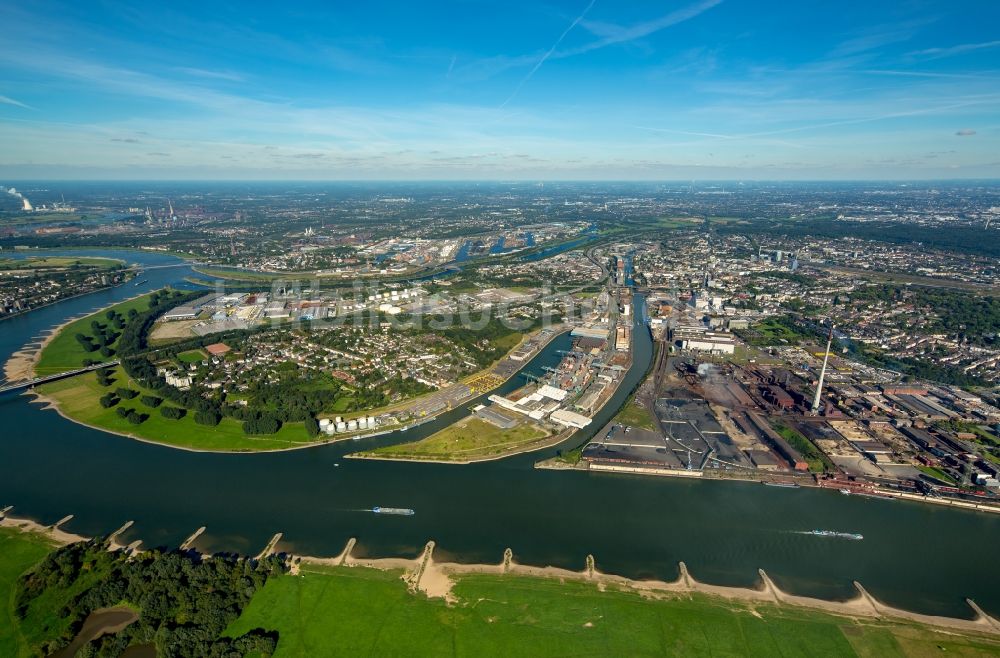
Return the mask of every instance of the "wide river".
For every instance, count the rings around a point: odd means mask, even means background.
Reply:
[[[963,598],[971,597],[993,615],[1000,615],[1000,572],[995,555],[1000,542],[1000,515],[946,509],[932,505],[841,496],[835,491],[772,488],[753,483],[706,481],[532,469],[535,460],[554,454],[555,449],[469,466],[350,460],[343,455],[362,448],[423,436],[466,412],[462,409],[407,433],[283,453],[234,455],[193,453],[145,444],[80,426],[33,405],[25,394],[0,397],[0,506],[15,505],[15,513],[50,524],[69,513],[75,516],[66,529],[89,536],[112,531],[129,519],[136,522],[125,539],[141,539],[148,545],[177,545],[201,525],[209,528],[196,544],[204,549],[258,552],[275,532],[284,532],[284,547],[300,554],[335,555],[352,536],[358,538],[357,554],[376,556],[416,556],[428,539],[437,540],[436,558],[497,564],[508,546],[520,563],[583,569],[586,554],[594,553],[598,569],[631,577],[676,578],[678,561],[685,561],[696,579],[719,584],[753,585],[760,567],[788,592],[834,599],[851,597],[855,579],[884,602],[917,611],[965,617],[972,615]],[[0,360],[67,318],[167,284],[183,285],[188,267],[154,268],[180,262],[171,256],[134,252],[90,251],[79,254],[118,256],[147,267],[141,288],[131,284],[69,300],[0,323]],[[652,343],[637,311],[635,364],[611,406],[617,405],[641,377],[651,357]],[[568,339],[556,340],[527,367],[534,371],[555,361]],[[864,541],[823,538],[801,533],[816,528],[863,533]],[[413,517],[383,516],[363,511],[377,505],[415,508]],[[591,432],[607,421],[610,408],[596,418]]]

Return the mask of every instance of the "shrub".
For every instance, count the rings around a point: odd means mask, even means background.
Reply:
[[[121,400],[113,394],[109,392],[100,398],[100,403],[103,408],[108,408],[112,407],[117,404]]]
[[[163,401],[163,399],[159,397],[150,395],[145,395],[141,398],[141,402],[145,405],[149,407],[154,408],[158,407]]]
[[[130,400],[135,398],[139,393],[139,392],[126,387],[117,387],[116,392],[121,398]]]

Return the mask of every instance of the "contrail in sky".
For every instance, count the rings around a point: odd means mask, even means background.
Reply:
[[[582,13],[573,20],[547,52],[543,55],[528,73],[521,81],[513,92],[503,103],[500,107],[501,110],[512,100],[514,99],[524,85],[554,52],[568,34],[586,15],[594,5],[597,0],[591,0]]]

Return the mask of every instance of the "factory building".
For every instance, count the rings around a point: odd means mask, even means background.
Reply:
[[[699,326],[682,326],[671,330],[671,339],[675,346],[685,350],[705,352],[713,354],[733,354],[735,350],[735,341],[731,335],[709,331],[707,328]]]

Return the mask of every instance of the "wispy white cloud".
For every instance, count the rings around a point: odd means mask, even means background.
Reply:
[[[863,70],[851,71],[862,74],[881,75],[907,77],[948,79],[961,80],[1000,80],[1000,75],[988,75],[965,73],[933,72],[927,71],[898,70],[888,69],[865,69]]]
[[[603,23],[589,23],[591,33],[604,35],[597,39],[576,47],[561,50],[557,47],[546,52],[523,55],[501,55],[478,59],[461,68],[464,74],[473,79],[485,79],[511,69],[527,66],[536,67],[548,59],[562,59],[580,55],[615,45],[629,43],[643,38],[696,17],[723,2],[723,0],[701,0],[695,3],[654,19],[628,26],[620,26]],[[586,21],[577,20],[571,26],[584,25]]]
[[[708,140],[750,140],[824,130],[824,129],[872,123],[917,116],[944,114],[964,108],[977,107],[1000,106],[1000,93],[990,96],[968,98],[950,104],[921,107],[916,109],[881,113],[868,116],[864,116],[754,132],[730,134],[678,130],[670,128],[643,126],[634,126],[639,129],[650,132],[687,135],[702,137]],[[962,131],[955,134],[975,134],[975,130],[969,133]]]
[[[909,55],[916,57],[940,58],[1000,47],[1000,40],[976,43],[969,43],[946,47],[937,47],[920,50],[909,53]]]
[[[910,40],[918,33],[920,28],[928,22],[928,20],[913,20],[902,23],[885,25],[872,26],[838,44],[830,53],[829,57],[836,58],[861,54],[880,49],[885,46]]]
[[[692,19],[720,4],[724,0],[702,0],[654,19],[635,24],[627,27],[620,27],[604,23],[596,24],[590,24],[590,29],[593,33],[597,24],[597,33],[604,34],[600,39],[575,48],[554,53],[554,57],[568,57],[581,54],[610,46],[629,42],[646,37],[670,27]]]
[[[228,71],[219,71],[188,67],[175,67],[174,70],[189,76],[211,79],[232,81],[235,82],[241,82],[245,79],[243,75]]]
[[[0,95],[0,104],[4,104],[9,105],[20,107],[26,109],[33,109],[28,105],[17,100],[4,95]]]

